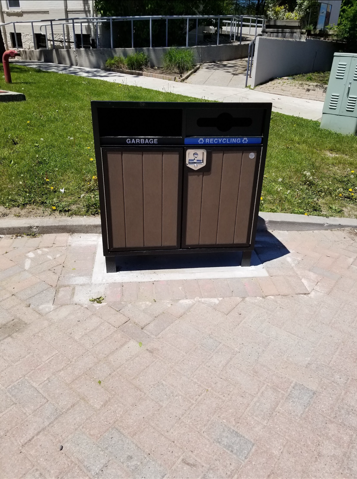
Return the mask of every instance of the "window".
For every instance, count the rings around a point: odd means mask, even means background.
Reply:
[[[8,0],[8,7],[9,9],[20,8],[20,0]]]
[[[35,48],[38,49],[42,48],[46,48],[46,38],[44,34],[40,34],[38,33],[36,34],[35,35],[35,40],[36,44]]]
[[[21,33],[16,33],[17,43],[17,47],[16,44],[14,32],[10,32],[10,39],[12,46],[12,48],[22,48],[23,46],[22,42],[22,38]]]
[[[323,30],[329,23],[331,14],[332,6],[331,4],[323,3],[321,3],[319,16],[318,18],[317,29],[319,30]]]

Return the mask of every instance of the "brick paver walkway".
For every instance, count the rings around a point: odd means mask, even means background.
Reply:
[[[352,229],[314,232],[275,232],[276,242],[267,241],[264,234],[258,238],[257,251],[268,275],[257,278],[94,285],[91,278],[98,238],[94,235],[48,235],[37,237],[0,237],[0,479],[119,479],[123,478],[208,479],[232,478],[243,479],[356,478],[357,471],[357,235]],[[105,299],[103,304],[91,304],[89,298],[102,295]]]

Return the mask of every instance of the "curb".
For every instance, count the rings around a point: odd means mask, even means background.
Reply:
[[[27,234],[51,234],[68,233],[91,234],[101,234],[101,224],[100,217],[68,217],[63,218],[53,217],[17,218],[6,218],[0,218],[0,235]],[[309,216],[293,214],[260,212],[258,222],[258,230],[262,231],[266,230],[271,231],[298,231],[325,230],[351,228],[357,228],[357,219]]]

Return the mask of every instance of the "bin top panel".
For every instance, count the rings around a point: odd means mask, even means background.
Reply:
[[[105,102],[93,101],[92,106],[93,123],[95,133],[101,138],[184,138],[205,136],[206,137],[226,137],[237,136],[252,137],[263,136],[270,118],[272,103],[208,103],[194,102],[190,103],[162,102]]]

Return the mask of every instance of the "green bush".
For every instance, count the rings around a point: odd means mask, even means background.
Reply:
[[[112,58],[107,60],[105,65],[106,65],[107,68],[115,68],[122,69],[126,68],[126,62],[124,58],[122,57],[116,57],[116,56]]]
[[[192,50],[174,48],[170,48],[164,55],[164,60],[163,58],[164,65],[164,69],[168,71],[177,71],[181,74],[192,69],[194,65],[194,55]]]
[[[143,70],[144,67],[148,65],[149,59],[147,55],[143,53],[134,53],[136,54],[126,56],[128,58],[120,57],[116,57],[106,60],[106,67],[110,69],[111,68],[125,69],[134,70]]]
[[[142,53],[136,53],[132,55],[128,55],[125,61],[126,65],[129,70],[143,70],[145,66],[149,65],[149,60],[148,56],[144,53],[140,52]]]

